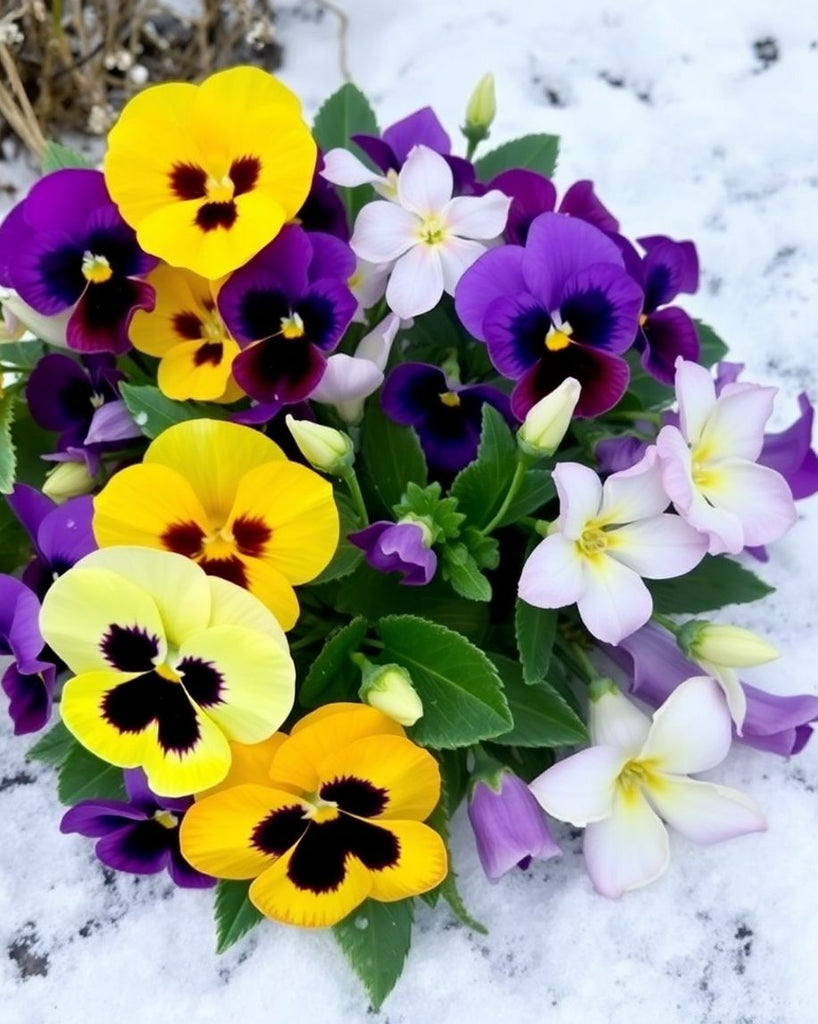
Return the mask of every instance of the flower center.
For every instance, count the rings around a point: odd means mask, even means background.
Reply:
[[[693,481],[698,488],[705,489],[712,487],[715,481],[715,474],[712,468],[707,465],[710,453],[708,449],[705,445],[696,445],[691,450],[691,474]]]
[[[450,408],[455,408],[460,406],[460,398],[458,394],[450,390],[439,395],[440,400],[443,405]]]
[[[219,180],[208,177],[205,183],[205,191],[208,202],[221,203],[229,202],[233,199],[235,191],[235,186],[233,180],[228,174]]]
[[[171,812],[166,810],[157,810],[153,816],[153,820],[165,828],[170,829],[177,827],[179,820],[177,816]]]
[[[180,683],[181,681],[180,676],[166,663],[155,666],[153,671],[162,678],[171,682]],[[168,655],[168,661],[171,660],[171,653],[169,648]]]
[[[324,800],[317,794],[310,794],[306,799],[303,811],[303,817],[316,823],[319,824],[337,819],[339,815],[337,802]]]
[[[225,327],[221,319],[218,314],[214,312],[206,315],[202,322],[201,333],[202,339],[212,343],[223,343],[227,332]]]
[[[428,245],[432,246],[440,244],[445,239],[445,226],[437,215],[431,215],[424,219],[419,230],[419,235],[420,241]]]
[[[89,251],[84,251],[82,260],[81,271],[86,280],[90,283],[97,284],[107,282],[112,276],[112,270],[108,259],[104,256],[95,254]]]
[[[608,546],[609,540],[604,530],[597,526],[587,526],[582,532],[577,543],[582,553],[587,557],[595,557],[603,553]]]
[[[281,318],[280,322],[281,326],[281,332],[284,338],[289,339],[293,339],[302,338],[305,333],[305,327],[303,319],[297,312],[293,312],[290,316]]]
[[[563,350],[571,343],[573,330],[572,326],[567,321],[560,322],[559,317],[555,317],[545,337],[545,345],[548,350],[554,352]]]

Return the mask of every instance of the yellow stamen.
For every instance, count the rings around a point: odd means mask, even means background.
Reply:
[[[282,317],[280,322],[281,326],[281,332],[284,338],[289,339],[295,339],[303,337],[305,333],[305,328],[303,320],[297,312],[293,312],[290,317]]]
[[[655,762],[651,760],[642,760],[633,758],[626,762],[617,778],[616,783],[623,797],[627,800],[632,800],[636,798],[642,788],[654,789],[654,790],[663,788],[662,777],[655,772]]]
[[[178,674],[166,664],[155,666],[154,672],[161,677],[169,681],[178,683],[181,681]]]
[[[234,196],[234,184],[229,175],[225,175],[220,181],[209,177],[205,183],[207,202],[223,203],[230,202]]]
[[[696,445],[691,450],[691,472],[692,478],[697,487],[705,489],[713,486],[716,478],[712,468],[708,468],[707,464],[710,456],[710,450],[708,446],[702,445]]]
[[[155,821],[165,828],[170,829],[175,828],[178,824],[178,819],[176,815],[166,810],[161,810],[154,813],[153,820]]]
[[[642,327],[647,323],[648,317],[645,313],[639,315],[639,326]]]
[[[209,342],[216,343],[220,343],[224,342],[227,331],[220,317],[217,313],[214,312],[207,315],[203,318],[201,335],[203,339]]]
[[[107,282],[112,276],[112,270],[109,262],[106,257],[86,251],[83,255],[81,270],[84,277],[89,283],[98,284]]]
[[[431,215],[424,219],[418,233],[421,242],[431,246],[439,244],[445,239],[445,229],[444,225],[436,215]]]
[[[564,350],[571,342],[571,336],[574,330],[569,323],[565,322],[558,328],[552,325],[549,330],[546,336],[545,341],[546,348],[550,351],[554,352]]]
[[[439,396],[441,403],[450,408],[455,408],[460,406],[460,398],[457,393],[449,391],[441,394]]]
[[[309,803],[304,805],[303,817],[319,824],[337,819],[339,815],[337,804],[331,801],[326,801],[318,796],[314,796]]]
[[[588,524],[582,532],[578,541],[576,542],[582,554],[589,558],[594,558],[602,554],[607,548],[609,544],[609,538],[605,531],[598,526]]]

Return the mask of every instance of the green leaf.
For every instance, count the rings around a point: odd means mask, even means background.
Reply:
[[[448,544],[443,550],[441,564],[442,575],[452,586],[454,590],[464,598],[475,601],[486,602],[491,601],[492,589],[490,584],[464,543]]]
[[[217,953],[221,954],[247,933],[263,919],[263,915],[251,902],[248,895],[251,882],[247,880],[219,880],[214,891],[214,912],[217,934]]]
[[[479,528],[489,524],[499,510],[507,494],[516,467],[517,445],[503,417],[486,402],[482,409],[482,422],[481,439],[476,460],[459,472],[450,489],[450,494],[458,499],[458,510],[466,515],[470,523]]]
[[[72,805],[86,799],[102,799],[125,800],[126,796],[123,784],[122,769],[109,764],[94,755],[77,743],[69,752],[59,769],[58,784],[58,795],[61,802]]]
[[[365,95],[353,83],[347,83],[326,100],[314,119],[313,134],[320,148],[325,153],[333,148],[358,149],[350,138],[354,134],[380,135],[374,112]],[[361,186],[355,189],[337,188],[344,204],[351,224],[357,212],[371,193],[371,186]]]
[[[524,682],[521,668],[515,661],[502,655],[492,653],[490,657],[501,675],[506,695],[514,720],[514,725],[510,731],[494,738],[493,743],[502,745],[537,748],[576,745],[587,741],[588,733],[584,723],[550,684],[544,681],[529,685]]]
[[[775,590],[754,574],[726,556],[708,556],[687,575],[667,580],[644,580],[653,597],[654,611],[665,614],[697,613],[718,609],[731,604],[748,603],[759,600]]]
[[[650,410],[666,408],[674,399],[674,389],[670,386],[659,381],[645,371],[641,364],[641,357],[635,350],[631,350],[625,357],[630,367],[630,379],[627,392],[613,412],[621,408],[633,407],[633,398],[638,404],[637,408]]]
[[[47,472],[55,465],[43,460],[42,455],[56,449],[56,438],[53,432],[47,431],[34,422],[28,409],[23,402],[18,402],[16,414],[11,428],[12,440],[16,453],[16,463],[15,482],[29,484],[41,490]]]
[[[21,342],[3,342],[0,346],[0,363],[5,363],[17,368],[33,369],[45,352],[44,344],[39,341],[25,341]]]
[[[355,699],[360,685],[360,670],[350,659],[349,655],[357,651],[367,632],[368,624],[364,618],[358,617],[330,636],[313,662],[300,690],[299,700],[303,707],[311,708],[331,701]]]
[[[398,663],[407,669],[424,706],[424,716],[408,731],[414,741],[423,745],[447,749],[465,746],[506,732],[513,724],[497,671],[484,653],[459,634],[445,627],[413,615],[384,617],[377,626],[384,644],[383,660]]]
[[[333,927],[335,939],[364,986],[377,1011],[400,977],[410,947],[413,918],[413,901],[409,899],[386,903],[368,899],[345,919]]]
[[[442,540],[452,539],[458,536],[465,516],[457,510],[457,500],[451,497],[441,498],[441,484],[436,481],[424,488],[413,482],[408,483],[401,502],[394,506],[394,515],[399,519],[410,515],[423,519],[432,531],[432,543]]]
[[[336,492],[334,497],[339,513],[340,526],[339,543],[330,562],[320,574],[309,585],[318,585],[342,578],[351,574],[362,562],[364,555],[362,550],[351,543],[348,538],[349,533],[360,529],[361,525],[356,512],[348,498],[344,495]]]
[[[518,598],[515,608],[515,633],[524,681],[528,684],[537,683],[544,679],[549,667],[556,630],[558,616],[556,610],[535,608]]]
[[[553,482],[550,470],[530,469],[525,475],[518,491],[497,527],[501,527],[514,523],[524,516],[530,515],[537,512],[548,502],[556,496],[556,488]]]
[[[9,390],[0,399],[0,493],[9,494],[14,487],[17,462],[11,429],[15,413],[15,393]]]
[[[0,499],[0,573],[12,573],[30,560],[31,556],[31,544],[30,539],[5,500]]]
[[[369,470],[374,488],[384,507],[385,513],[391,514],[392,507],[400,502],[408,483],[413,482],[425,488],[427,477],[426,461],[413,428],[400,426],[384,415],[377,401],[369,403],[361,430],[361,455]]]
[[[46,141],[42,163],[42,169],[44,174],[65,168],[93,168],[94,164],[82,154],[63,145],[52,141]]]
[[[77,742],[62,721],[58,721],[48,732],[41,736],[39,740],[26,752],[27,759],[38,760],[58,768],[64,762],[71,751],[77,744]]]
[[[484,183],[503,171],[516,168],[530,169],[550,178],[555,171],[560,141],[558,136],[543,134],[530,134],[502,145],[483,156],[475,164],[478,179]]]
[[[462,924],[476,932],[483,935],[488,934],[488,929],[470,914],[463,901],[456,884],[457,875],[450,866],[449,873],[439,887],[440,894],[449,906],[455,916]]]
[[[704,366],[709,367],[722,360],[728,353],[728,346],[708,325],[699,320],[694,320],[700,343],[700,351],[699,362]]]
[[[149,385],[133,385],[122,383],[120,387],[120,393],[128,409],[145,436],[153,439],[169,427],[178,423],[199,418],[226,419],[227,413],[223,408],[214,404],[182,402],[174,401],[168,398],[156,387]]]

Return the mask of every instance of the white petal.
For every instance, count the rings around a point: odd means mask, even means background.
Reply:
[[[334,404],[366,397],[374,392],[383,381],[383,374],[373,362],[341,353],[329,356],[324,373],[318,385],[310,395],[311,399],[328,404]]]
[[[398,200],[403,207],[423,218],[436,214],[440,214],[452,196],[453,180],[451,169],[442,156],[425,146],[417,145],[410,153],[398,177]]]
[[[439,301],[443,293],[443,274],[437,247],[420,243],[416,245],[397,261],[390,277],[386,292],[386,299],[390,308],[402,318],[409,318],[431,310]]]
[[[580,827],[607,817],[612,810],[617,778],[627,760],[627,755],[615,747],[603,746],[592,746],[558,762],[532,781],[529,788],[542,807],[554,817]]]
[[[347,187],[354,187],[364,184],[384,181],[383,176],[370,170],[365,164],[349,151],[342,148],[336,148],[327,152],[324,157],[324,169],[320,172],[320,176],[334,184]]]
[[[676,364],[675,386],[678,403],[682,431],[687,441],[693,444],[697,442],[706,421],[716,403],[715,385],[709,370],[696,363],[684,360],[679,357]]]
[[[499,236],[505,229],[511,198],[497,190],[492,190],[482,196],[463,196],[453,198],[447,205],[444,211],[444,218],[448,232],[464,238],[488,240]]]
[[[400,318],[394,314],[390,313],[360,341],[354,353],[356,357],[369,360],[381,371],[385,369],[396,334],[400,327]]]
[[[0,296],[3,308],[7,309],[29,331],[39,339],[57,347],[67,348],[67,323],[74,311],[74,306],[57,315],[47,316],[39,313],[27,304],[16,292],[3,290]]]
[[[604,483],[600,515],[607,523],[627,523],[656,516],[667,508],[670,501],[663,484],[661,467],[655,446],[651,446],[638,463],[626,470],[611,474]]]
[[[355,273],[348,279],[347,285],[359,303],[359,312],[368,309],[383,297],[387,281],[392,268],[392,261],[381,264],[375,264],[358,258]]]
[[[586,627],[597,639],[615,645],[645,624],[650,618],[653,607],[651,595],[640,577],[635,572],[605,554],[585,560],[585,587],[577,602],[578,611]]]
[[[700,658],[698,663],[704,671],[713,677],[721,688],[727,703],[728,709],[738,736],[743,736],[743,725],[747,710],[747,695],[735,669],[728,667],[718,666]]]
[[[357,216],[350,246],[358,257],[371,263],[386,263],[396,259],[409,248],[417,243],[420,222],[415,215],[395,204],[387,201],[375,201],[364,206]]]
[[[596,745],[604,745],[616,747],[630,757],[635,757],[643,746],[650,729],[651,721],[636,705],[611,684],[611,689],[589,703],[589,729],[592,741]]]
[[[714,843],[749,833],[766,830],[766,823],[763,813],[752,799],[736,790],[702,781],[662,776],[648,790],[649,798],[660,815],[670,826],[692,841],[704,844]]]
[[[651,579],[666,579],[682,575],[694,568],[708,551],[708,538],[675,514],[663,514],[651,519],[646,519],[608,532],[610,556],[627,566],[643,577]]]
[[[775,470],[741,459],[726,459],[707,467],[708,474],[707,485],[701,487],[703,495],[716,507],[736,516],[741,523],[743,546],[758,546],[777,540],[789,530],[796,520],[797,514],[790,489],[785,479]]]
[[[639,756],[640,760],[651,760],[659,773],[686,774],[705,771],[718,765],[727,755],[732,740],[730,715],[722,692],[717,682],[709,676],[695,676],[681,683],[655,713],[650,733]]]
[[[707,451],[708,461],[732,457],[747,459],[755,462],[761,451],[764,439],[764,427],[772,412],[776,388],[741,385],[727,385],[708,418],[701,435],[700,443]]]
[[[530,554],[522,570],[518,591],[520,597],[530,605],[541,608],[558,608],[575,603],[584,589],[584,560],[577,550],[575,542],[568,540],[560,533],[555,533],[541,541]]]
[[[588,521],[597,517],[602,497],[602,485],[596,473],[588,467],[578,463],[560,462],[553,471],[553,478],[560,500],[560,527],[565,536],[571,540],[578,540]]]
[[[450,236],[436,246],[439,252],[444,278],[444,290],[452,296],[463,273],[481,256],[486,252],[485,247],[478,242],[458,238]]]
[[[610,898],[618,898],[624,893],[644,886],[660,877],[667,869],[669,862],[669,843],[666,829],[639,790],[631,790],[626,793],[617,793],[613,814],[605,820],[589,825],[585,832],[583,852],[590,877],[597,891]]]

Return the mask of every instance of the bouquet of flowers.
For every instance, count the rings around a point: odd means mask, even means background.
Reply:
[[[468,101],[463,157],[428,106],[381,131],[364,95],[348,83],[324,104],[310,130],[293,93],[263,70],[239,66],[194,84],[151,86],[129,102],[110,133],[102,172],[62,145],[49,145],[42,177],[0,226],[3,343],[0,347],[0,653],[10,656],[1,679],[17,735],[44,731],[29,754],[57,768],[63,832],[94,838],[98,860],[117,871],[168,874],[179,887],[213,888],[218,948],[224,950],[265,917],[291,926],[330,927],[377,1006],[396,983],[409,948],[415,900],[447,905],[464,924],[480,930],[457,893],[447,823],[465,799],[482,865],[491,881],[533,859],[559,856],[546,815],[584,829],[584,857],[593,886],[609,898],[649,883],[668,869],[668,825],[698,844],[764,829],[763,812],[744,794],[691,776],[718,766],[735,740],[786,756],[802,749],[818,716],[818,697],[770,695],[740,681],[740,671],[778,656],[768,640],[710,616],[725,605],[760,600],[771,590],[746,565],[796,522],[794,501],[818,490],[818,459],[811,448],[812,405],[802,395],[800,418],[781,434],[765,434],[775,389],[742,380],[718,336],[677,304],[699,286],[695,244],[655,234],[632,242],[586,180],[559,195],[552,181],[559,139],[535,133],[476,156],[494,116],[493,80],[486,75]]]

